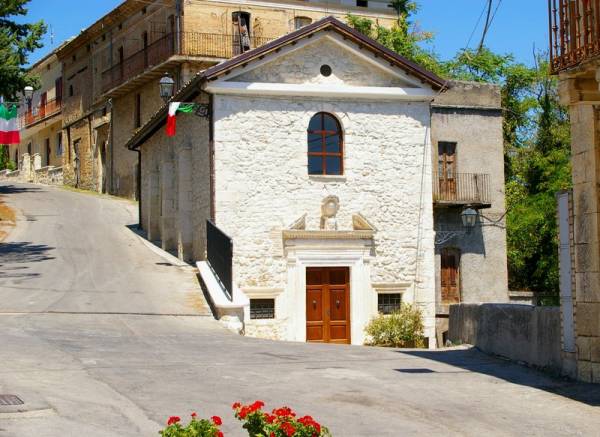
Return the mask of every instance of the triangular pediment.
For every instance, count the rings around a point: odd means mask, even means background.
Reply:
[[[303,84],[324,85],[339,85],[365,87],[384,87],[417,88],[424,87],[421,82],[409,77],[406,72],[395,66],[391,66],[369,52],[363,50],[354,43],[330,32],[324,32],[304,42],[272,54],[268,57],[238,69],[228,76],[226,82],[255,83]]]

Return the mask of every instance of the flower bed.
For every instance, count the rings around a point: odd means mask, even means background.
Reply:
[[[288,407],[275,408],[271,413],[261,410],[265,405],[263,401],[258,400],[251,404],[243,405],[237,401],[232,407],[236,418],[243,422],[243,427],[250,437],[328,437],[332,436],[327,428],[323,426],[310,416],[297,417],[296,413]],[[166,428],[159,432],[164,437],[224,437],[219,428],[222,424],[221,418],[213,415],[210,420],[206,419],[198,419],[196,413],[192,413],[190,422],[185,426],[181,423],[181,418],[177,416],[169,417]]]

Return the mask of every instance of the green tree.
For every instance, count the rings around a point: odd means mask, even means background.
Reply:
[[[433,52],[423,48],[421,43],[431,42],[433,39],[433,34],[415,29],[410,30],[410,25],[408,21],[409,15],[402,15],[397,22],[391,29],[378,25],[368,18],[358,17],[350,14],[346,17],[349,25],[363,34],[377,41],[381,44],[410,60],[421,65],[433,72],[441,75],[445,74],[445,68],[444,64],[440,62],[438,56]]]
[[[19,16],[26,16],[27,10],[25,6],[30,0],[0,0],[0,95],[9,100],[16,100],[19,92],[27,85],[37,86],[37,79],[28,75],[25,66],[28,61],[28,55],[36,49],[42,47],[41,39],[46,30],[46,26],[43,22],[20,24],[13,19]]]

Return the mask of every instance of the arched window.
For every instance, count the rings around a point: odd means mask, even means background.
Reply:
[[[311,118],[308,129],[308,173],[312,175],[343,175],[343,141],[341,127],[337,119],[331,114],[321,112],[316,114]]]

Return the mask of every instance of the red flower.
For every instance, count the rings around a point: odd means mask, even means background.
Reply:
[[[218,430],[217,437],[224,437],[224,436],[223,432],[219,431]]]
[[[276,418],[276,416],[266,413],[265,416],[265,421],[270,424],[274,422]]]
[[[289,417],[287,416],[294,417],[295,413],[288,407],[281,407],[281,408],[273,410],[273,414],[274,414],[279,417]]]
[[[284,422],[281,426],[281,430],[283,430],[288,437],[292,437],[296,431],[294,427],[291,423],[287,422]]]
[[[233,402],[232,409],[234,409],[234,410],[239,408],[240,406],[241,408],[241,403],[239,402],[235,402],[234,404]]]
[[[176,416],[172,416],[168,419],[167,424],[169,426],[176,423],[180,422],[180,417]]]
[[[254,411],[255,411],[261,408],[265,405],[263,401],[257,400],[251,406],[251,410]]]
[[[192,418],[196,418],[197,417],[197,413],[196,412],[192,412],[191,415]]]
[[[222,421],[220,417],[218,416],[212,416],[211,419],[215,425],[219,426],[222,425]]]

